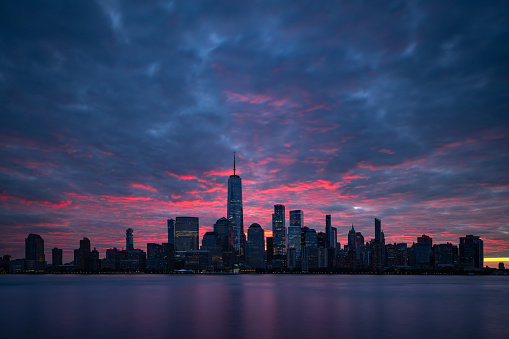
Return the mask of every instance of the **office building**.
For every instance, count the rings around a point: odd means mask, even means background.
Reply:
[[[277,259],[281,259],[285,260],[286,252],[286,238],[285,215],[285,206],[277,203],[274,207],[274,212],[272,215],[272,225],[274,248],[274,257]]]
[[[206,250],[210,252],[211,256],[212,263],[214,264],[214,269],[221,269],[223,265],[222,260],[222,246],[221,239],[216,231],[211,232],[206,232],[203,236],[202,241],[201,250]]]
[[[44,241],[40,235],[35,234],[31,233],[25,240],[25,270],[32,271],[44,271],[46,267],[45,255],[44,250]]]
[[[210,251],[206,250],[189,250],[191,251],[186,251],[185,256],[185,270],[200,271],[212,270],[213,268],[212,260]]]
[[[259,224],[253,223],[248,230],[248,234],[246,254],[246,263],[248,268],[256,269],[259,268],[265,268],[265,240],[264,231]]]
[[[326,215],[326,220],[325,224],[326,224],[325,230],[326,238],[326,242],[325,247],[328,248],[332,246],[332,242],[331,240],[332,236],[331,223],[331,215]]]
[[[222,259],[223,268],[227,269],[231,269],[233,267],[235,256],[233,242],[233,228],[231,222],[227,218],[223,217],[218,219],[214,225],[214,230],[218,235],[221,243]]]
[[[195,217],[176,217],[175,228],[175,255],[179,257],[184,257],[185,251],[199,250],[199,218]]]
[[[134,249],[133,234],[133,230],[130,228],[129,227],[126,231],[126,250],[129,251],[133,251]]]
[[[168,240],[168,244],[174,244],[175,232],[175,220],[171,218],[167,220],[167,224]]]
[[[268,264],[272,264],[274,258],[274,254],[273,237],[267,237],[266,240],[266,261]]]
[[[54,268],[63,264],[63,250],[58,248],[53,248],[52,251],[52,264],[53,268]]]
[[[80,246],[78,250],[77,251],[77,258],[75,258],[75,265],[82,271],[90,271],[90,248],[91,248],[90,244],[90,240],[86,237],[84,237],[80,242]]]
[[[234,160],[233,175],[230,175],[228,182],[227,212],[227,218],[231,223],[233,230],[233,237],[234,249],[237,255],[241,258],[244,254],[245,238],[243,223],[243,215],[242,192],[242,182],[240,176],[236,175],[235,162],[235,152],[234,155]]]
[[[466,237],[460,237],[459,251],[461,266],[464,269],[479,269],[483,268],[483,242],[479,236],[469,235],[464,236]]]
[[[313,270],[318,268],[318,237],[317,232],[313,229],[306,229],[304,237],[305,241],[304,246],[302,253],[302,269],[305,271]]]
[[[288,229],[288,249],[295,249],[295,260],[300,262],[301,252],[301,229],[304,225],[303,211],[299,210],[292,210],[289,212],[290,216],[290,223]]]

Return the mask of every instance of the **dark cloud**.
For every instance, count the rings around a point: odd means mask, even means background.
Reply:
[[[323,214],[331,212],[342,237],[352,222],[369,237],[372,233],[372,217],[379,216],[393,240],[410,241],[422,233],[431,233],[440,241],[452,241],[469,232],[486,238],[486,252],[509,256],[507,229],[509,130],[508,74],[509,7],[503,2],[419,2],[395,1],[359,2],[253,1],[246,3],[223,1],[105,1],[13,1],[0,3],[0,175],[1,249],[23,248],[19,245],[29,232],[68,235],[57,243],[68,251],[86,234],[102,247],[121,246],[123,228],[134,227],[141,241],[164,241],[164,219],[170,215],[199,215],[204,231],[225,213],[225,187],[233,150],[239,153],[238,164],[244,183],[246,223],[257,222],[269,231],[272,203],[286,203],[287,209],[302,208],[310,225],[323,228]]]

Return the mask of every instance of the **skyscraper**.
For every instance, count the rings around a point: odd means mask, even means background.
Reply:
[[[199,250],[199,218],[195,217],[176,217],[175,228],[175,254],[183,257],[186,251]]]
[[[375,241],[380,241],[381,239],[381,220],[376,218],[375,219]]]
[[[42,271],[46,268],[46,264],[44,250],[44,241],[40,235],[30,233],[25,240],[25,251],[26,269],[36,271]]]
[[[62,265],[63,250],[58,248],[53,248],[52,251],[52,264],[53,268]]]
[[[296,261],[299,261],[301,256],[301,229],[304,224],[303,215],[303,211],[299,210],[291,210],[290,213],[290,224],[288,228],[288,249],[295,249]]]
[[[285,206],[281,204],[275,204],[274,207],[274,214],[272,214],[272,225],[274,248],[274,256],[278,259],[282,259],[286,254],[286,238],[285,215]]]
[[[232,268],[234,263],[233,235],[233,229],[230,221],[224,217],[218,219],[214,225],[214,230],[218,235],[220,239],[221,244],[223,267],[226,268]]]
[[[466,237],[460,237],[459,250],[460,259],[462,268],[466,269],[470,269],[483,268],[483,242],[479,236],[469,235],[464,236]]]
[[[373,243],[373,258],[371,264],[372,268],[381,269],[384,267],[385,261],[385,242],[383,233],[381,230],[381,220],[376,218],[374,219],[375,225],[375,239]]]
[[[305,271],[318,268],[318,237],[316,231],[313,229],[306,229],[304,239],[305,243],[304,247],[302,251],[302,269]]]
[[[132,251],[134,250],[133,237],[133,230],[130,228],[129,227],[126,231],[126,250],[128,251]]]
[[[259,268],[265,268],[265,240],[264,231],[259,224],[253,223],[248,230],[248,237],[246,255],[247,266],[254,269]]]
[[[326,237],[326,242],[325,247],[327,248],[331,247],[331,215],[326,215],[326,225],[325,229]]]
[[[170,218],[170,219],[167,220],[168,238],[168,244],[174,244],[175,232],[175,220]]]
[[[77,266],[83,271],[89,271],[90,269],[90,248],[91,248],[90,244],[90,240],[86,237],[84,237],[80,242],[80,247],[78,250],[77,262]]]
[[[245,238],[243,224],[242,188],[242,184],[240,176],[236,175],[235,170],[235,152],[234,155],[234,160],[233,175],[230,175],[228,182],[227,212],[227,218],[231,223],[233,230],[233,240],[235,252],[241,256],[244,254],[243,246],[245,242]]]

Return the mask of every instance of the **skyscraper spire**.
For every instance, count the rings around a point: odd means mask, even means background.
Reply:
[[[242,193],[242,185],[240,176],[236,175],[236,152],[234,152],[234,168],[233,166],[234,174],[229,176],[228,183],[227,215],[227,217],[230,221],[234,231],[234,246],[236,253],[241,257],[244,253],[244,247],[245,239],[243,225]]]

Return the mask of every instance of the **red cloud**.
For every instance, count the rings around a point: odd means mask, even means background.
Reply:
[[[188,180],[199,179],[195,176],[189,175],[180,175],[176,174],[166,171],[167,174],[183,180]]]
[[[394,154],[395,152],[391,150],[383,148],[384,149],[380,149],[379,152],[389,154]]]
[[[151,191],[156,192],[157,192],[157,189],[156,189],[152,187],[147,185],[137,184],[132,184],[131,186],[136,188],[140,188]]]

